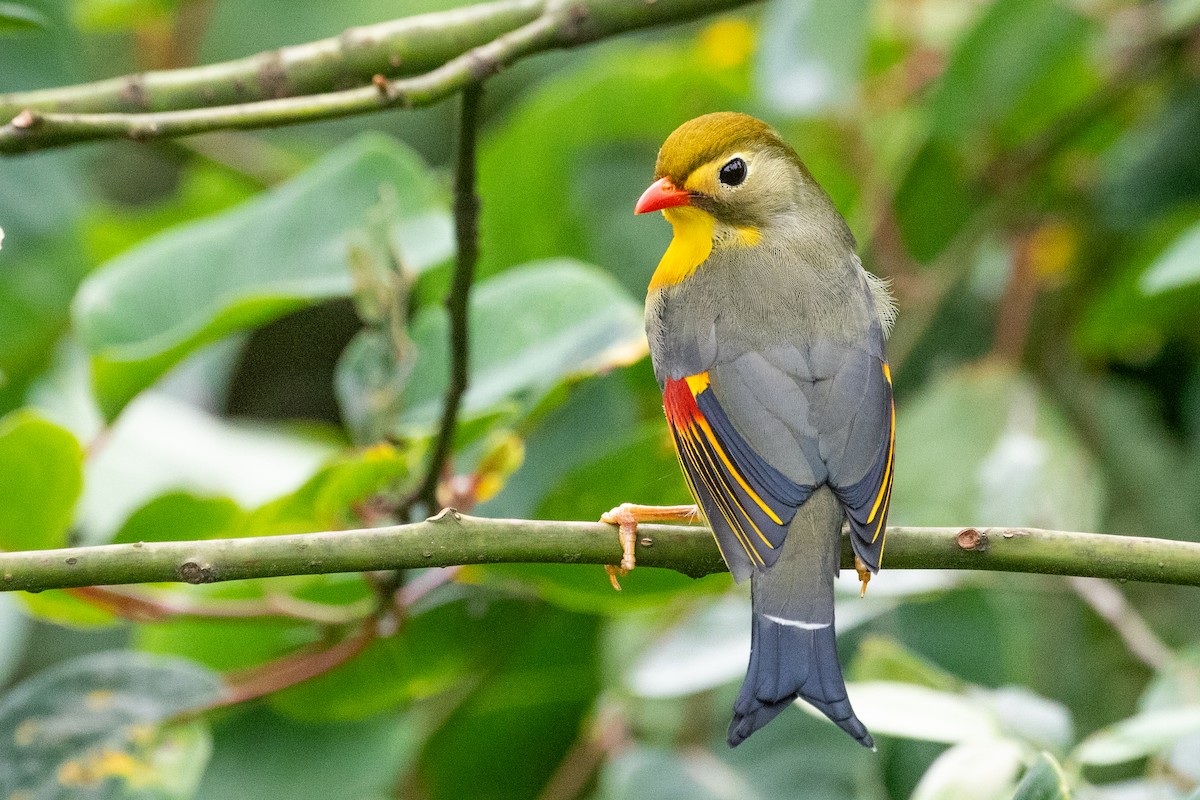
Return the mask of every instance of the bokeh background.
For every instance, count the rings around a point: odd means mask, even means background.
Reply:
[[[1200,536],[1200,9],[1196,0],[773,0],[691,23],[528,59],[488,83],[479,158],[483,250],[475,299],[473,384],[446,499],[481,516],[590,520],[620,501],[675,503],[686,499],[639,336],[643,288],[670,236],[663,220],[631,216],[662,139],[679,123],[710,110],[743,110],[766,119],[791,141],[855,230],[866,266],[891,281],[901,311],[890,349],[899,412],[892,524],[1015,525],[1194,540]],[[306,683],[219,711],[148,745],[138,775],[100,771],[112,796],[350,798],[1009,798],[1026,768],[1052,798],[1200,798],[1200,598],[1195,589],[1003,574],[885,571],[860,601],[847,575],[838,612],[841,651],[858,711],[880,742],[875,755],[802,710],[787,713],[733,752],[723,738],[748,651],[748,598],[724,575],[697,580],[645,568],[614,593],[599,567],[514,565],[466,569],[405,607],[359,656]],[[326,531],[389,522],[389,502],[415,483],[445,382],[443,298],[453,254],[448,201],[457,104],[270,131],[213,134],[150,145],[102,143],[0,160],[0,547]],[[381,591],[378,579],[332,576],[151,590],[157,604],[191,609],[153,619],[110,596],[60,592],[0,597],[0,677],[37,688],[51,665],[105,650],[171,655],[226,678],[346,639]],[[220,60],[334,35],[347,27],[456,5],[447,1],[21,0],[42,24],[0,29],[0,93]],[[219,602],[264,600],[295,613],[223,620],[205,612]],[[0,729],[11,733],[23,718],[10,695],[0,705]],[[44,781],[69,793],[73,773],[49,772]],[[13,760],[0,762],[0,782],[15,780]]]

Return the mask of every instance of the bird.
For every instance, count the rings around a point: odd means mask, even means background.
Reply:
[[[836,649],[833,596],[845,521],[863,589],[881,565],[894,472],[895,410],[885,344],[897,312],[886,282],[863,269],[849,225],[793,149],[773,128],[750,115],[719,111],[687,121],[668,136],[658,153],[653,182],[635,203],[635,215],[661,210],[674,234],[649,282],[644,319],[650,354],[672,440],[695,505],[660,507],[624,503],[601,517],[621,527],[622,573],[633,567],[637,522],[653,520],[685,520],[702,513],[736,582],[749,580],[752,605],[750,660],[728,731],[728,745],[736,747],[801,697],[863,745],[875,749],[873,738],[850,705]]]

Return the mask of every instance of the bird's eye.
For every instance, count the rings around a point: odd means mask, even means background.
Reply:
[[[747,173],[747,168],[745,162],[740,157],[735,157],[721,167],[719,173],[719,180],[723,184],[731,187],[739,185],[744,181]]]

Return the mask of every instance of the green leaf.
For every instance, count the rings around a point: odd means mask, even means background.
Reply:
[[[918,151],[898,187],[894,202],[901,234],[910,253],[919,261],[928,262],[940,254],[969,219],[977,201],[965,175],[965,168],[952,149],[937,141],[930,141]]]
[[[1005,734],[1012,738],[1039,748],[1046,748],[1062,753],[1074,739],[1072,715],[1066,705],[1055,700],[1044,697],[1023,686],[1011,685],[993,689],[983,689],[970,692],[970,696],[990,708],[996,716]]]
[[[520,468],[511,478],[500,493],[476,509],[481,515],[499,518],[533,518],[547,495],[571,472],[623,443],[615,440],[612,431],[635,431],[641,423],[644,409],[639,409],[639,399],[631,389],[634,376],[640,373],[644,376],[646,389],[660,402],[647,358],[634,367],[599,376],[560,393],[566,397],[561,404],[549,408],[546,413],[526,422],[528,430],[524,437],[524,458]]]
[[[167,24],[171,14],[177,4],[177,0],[76,0],[74,14],[76,25],[83,31],[118,31]]]
[[[37,154],[0,162],[0,221],[5,237],[0,256],[0,412],[21,405],[26,384],[44,366],[68,322],[68,308],[77,285],[88,265],[77,226],[86,201],[85,182],[78,154]],[[55,59],[55,50],[41,42],[42,36],[13,41],[6,40],[0,51],[0,72],[8,81],[28,63],[35,63],[42,58]],[[26,44],[39,43],[35,53],[22,53]],[[69,79],[64,76],[50,80],[49,85]],[[31,78],[42,86],[46,77]]]
[[[1186,208],[1200,198],[1200,88],[1193,82],[1182,82],[1179,88],[1164,99],[1158,113],[1142,120],[1125,132],[1103,157],[1104,179],[1095,193],[1105,220],[1117,228],[1133,232],[1174,208],[1182,207],[1194,222],[1194,210]]]
[[[28,618],[21,610],[21,606],[15,593],[8,593],[0,597],[0,685],[6,685],[14,673],[22,664],[31,628]]]
[[[505,800],[512,797],[537,797],[577,740],[585,714],[595,705],[598,689],[598,618],[542,606],[520,634],[508,638],[505,645],[492,650],[492,669],[480,680],[479,688],[463,701],[425,744],[418,768],[430,800],[471,797],[475,800]]]
[[[256,327],[305,306],[351,293],[351,282],[346,262],[350,235],[366,224],[367,214],[380,205],[382,194],[396,194],[390,204],[399,214],[393,225],[415,216],[428,220],[440,207],[440,193],[429,177],[429,170],[415,155],[394,141],[378,136],[362,136],[328,155],[302,175],[228,211],[160,234],[109,261],[85,280],[72,309],[81,339],[92,356],[95,386],[102,410],[110,419],[138,392],[191,352],[234,331]],[[449,254],[448,224],[430,224],[422,233],[444,246],[431,249],[426,242],[413,249],[414,258],[398,243],[411,269],[418,271],[443,262]]]
[[[641,307],[604,272],[572,260],[556,259],[517,267],[481,282],[471,293],[470,340],[470,381],[461,410],[467,416],[485,413],[512,399],[531,409],[560,383],[637,360],[645,355]],[[441,308],[426,308],[413,322],[411,335],[418,354],[404,392],[400,432],[420,433],[438,422],[448,379],[448,318]]]
[[[1061,767],[1052,755],[1043,751],[1027,769],[1017,788],[1012,800],[1070,800],[1071,794],[1067,778]]]
[[[1085,18],[1057,0],[999,0],[987,6],[978,22],[958,44],[930,102],[934,135],[936,139],[979,145],[984,137],[1000,133],[1010,144],[1042,129],[1063,111],[1086,97],[1096,80],[1088,75],[1086,45],[1091,28]]]
[[[496,654],[520,640],[527,628],[538,620],[538,607],[528,601],[495,596],[476,590],[447,589],[439,593],[436,606],[418,611],[404,621],[400,631],[394,636],[376,640],[351,661],[303,683],[270,696],[271,707],[287,716],[304,721],[357,720],[445,692],[495,667]]]
[[[262,187],[243,175],[207,161],[195,161],[184,164],[176,193],[160,201],[144,205],[110,202],[93,204],[88,210],[84,223],[84,235],[90,255],[99,262],[107,261],[154,235],[173,227],[223,211],[249,199]]]
[[[996,718],[986,706],[960,694],[932,689],[924,686],[886,681],[871,681],[847,684],[847,692],[862,722],[874,734],[936,742],[951,743],[998,739],[1000,731]],[[804,710],[814,715],[821,713],[803,703]]]
[[[1156,754],[1168,748],[1179,739],[1200,732],[1200,707],[1178,707],[1166,709],[1142,712],[1088,736],[1078,747],[1072,755],[1072,759],[1086,765],[1103,766],[1120,764]]]
[[[210,746],[207,725],[199,720],[171,724],[176,715],[207,706],[219,698],[222,685],[216,675],[189,662],[115,650],[58,664],[22,682],[0,702],[0,796],[69,800],[88,798],[183,800],[192,796],[209,756]]]
[[[114,612],[85,601],[68,590],[49,590],[36,593],[19,593],[19,600],[28,613],[36,618],[69,628],[90,629],[116,625],[121,621]]]
[[[677,746],[670,750],[649,745],[645,735],[629,743],[605,762],[600,774],[598,798],[605,800],[702,800],[736,800],[801,797],[805,800],[841,800],[862,796],[864,781],[878,780],[879,758],[822,720],[789,709],[755,734],[751,744],[731,750],[724,743],[731,696],[709,704],[693,699],[686,711],[677,707],[670,709],[685,715],[676,735],[708,744],[707,748],[696,746]],[[663,717],[665,709],[655,706],[650,713]]]
[[[1192,27],[1200,22],[1200,0],[1168,0],[1163,11],[1163,22],[1164,28],[1172,32],[1181,31]]]
[[[1200,498],[1191,493],[1177,491],[1179,478],[1188,468],[1186,455],[1176,432],[1171,430],[1164,419],[1161,396],[1127,379],[1108,378],[1101,380],[1076,378],[1058,390],[1074,404],[1072,413],[1090,421],[1089,441],[1112,485],[1122,487],[1121,501],[1112,503],[1106,517],[1105,530],[1135,535],[1155,536],[1166,530],[1175,531],[1179,537],[1194,540],[1200,535],[1192,523],[1200,512]]]
[[[113,543],[124,543],[210,539],[229,535],[244,513],[233,499],[222,497],[201,496],[183,491],[175,491],[159,496],[140,508],[126,520],[113,539]]]
[[[761,23],[755,77],[761,95],[776,112],[799,116],[809,116],[850,107],[855,103],[868,40],[870,3],[865,0],[776,0],[766,6]]]
[[[905,446],[897,448],[896,479],[892,502],[892,519],[898,524],[961,526],[968,523],[1040,527],[1073,530],[1094,530],[1098,522],[1102,497],[1100,478],[1092,459],[1060,412],[1026,376],[993,363],[952,372],[899,403],[896,440]]]
[[[240,619],[223,619],[179,616],[162,621],[137,625],[133,632],[134,645],[145,652],[188,659],[214,670],[226,671],[250,668],[283,655],[299,647],[319,640],[320,632],[314,624],[300,620],[275,617]],[[246,581],[189,589],[188,594],[208,601],[262,600],[270,590],[286,595],[294,584],[289,578],[272,581]]]
[[[720,762],[695,755],[635,743],[621,749],[615,757],[606,762],[601,773],[599,797],[605,800],[631,800],[645,798],[657,800],[739,800],[756,796],[744,777]],[[806,790],[805,797],[812,797]]]
[[[415,352],[410,347],[398,354],[393,332],[372,328],[366,328],[357,333],[344,350],[338,360],[335,375],[335,389],[342,420],[356,443],[367,444],[384,440],[389,432],[388,428],[401,413],[404,387],[410,375]]]
[[[271,501],[248,515],[238,533],[242,536],[258,536],[351,528],[364,523],[355,506],[378,493],[396,492],[402,479],[410,473],[412,453],[387,444],[381,444],[338,456],[321,467],[319,471],[295,491]]]
[[[713,689],[741,678],[745,673],[750,647],[750,625],[751,607],[746,597],[728,594],[711,603],[695,608],[681,620],[667,628],[655,630],[655,639],[629,665],[626,682],[632,692],[641,697],[654,699],[686,696]]]
[[[418,752],[422,737],[421,720],[415,715],[380,715],[368,720],[334,723],[298,722],[275,714],[266,706],[253,704],[214,722],[213,756],[196,795],[197,800],[246,800],[250,798],[286,798],[290,800],[328,800],[341,797],[356,800],[378,800],[398,796],[393,792],[398,776],[405,774]]]
[[[12,32],[21,32],[44,29],[49,26],[50,22],[47,17],[34,9],[24,5],[10,2],[0,2],[0,34]]]
[[[1200,282],[1200,223],[1188,229],[1167,247],[1142,275],[1139,283],[1143,292],[1152,295]]]
[[[61,547],[66,545],[66,534],[83,487],[83,450],[73,434],[29,411],[18,411],[0,419],[0,550],[29,550]]]
[[[1024,753],[1020,745],[1010,740],[996,739],[992,740],[962,742],[953,746],[940,755],[922,777],[912,795],[910,800],[1009,800],[1016,784]]]
[[[962,681],[927,659],[908,649],[899,641],[890,637],[878,635],[868,635],[860,644],[848,671],[850,679],[856,682],[873,681],[891,681],[922,686],[939,691],[958,692],[965,688]]]
[[[1189,337],[1194,329],[1194,311],[1200,299],[1200,284],[1182,285],[1171,291],[1150,295],[1143,290],[1143,276],[1153,263],[1196,224],[1196,214],[1193,208],[1185,204],[1173,212],[1139,227],[1136,237],[1124,235],[1113,241],[1112,267],[1077,323],[1075,333],[1076,346],[1087,359],[1119,360],[1130,364],[1145,365],[1161,355],[1167,339]]]
[[[79,523],[87,543],[108,542],[131,514],[164,493],[178,491],[230,498],[244,508],[252,508],[294,491],[306,482],[340,448],[327,437],[282,426],[221,420],[160,392],[148,392],[139,397],[107,432],[105,446],[88,459],[85,491],[80,506]]]

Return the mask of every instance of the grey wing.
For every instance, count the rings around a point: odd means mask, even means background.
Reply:
[[[883,332],[876,324],[865,347],[826,341],[772,347],[761,351],[744,352],[711,368],[711,386],[731,425],[755,453],[808,494],[816,487],[827,483],[838,497],[850,523],[854,552],[874,571],[880,567],[893,474],[895,420],[889,367],[882,354]]]

